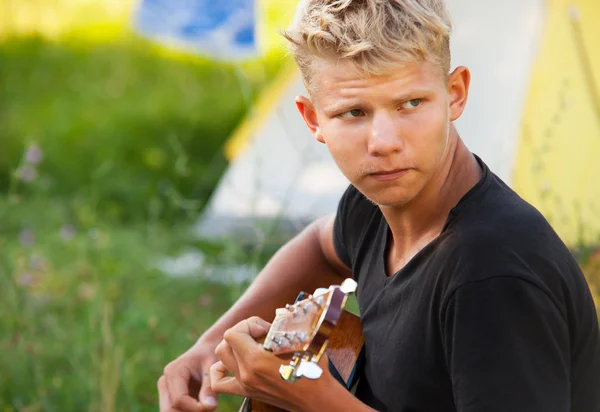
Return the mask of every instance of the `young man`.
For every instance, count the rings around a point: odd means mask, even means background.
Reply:
[[[452,25],[443,0],[306,0],[300,4],[292,27],[286,34],[311,97],[297,97],[296,104],[307,125],[318,141],[325,144],[351,185],[341,199],[336,216],[318,220],[280,250],[235,305],[184,354],[168,365],[158,384],[162,411],[212,411],[216,406],[216,393],[231,393],[260,399],[288,410],[301,411],[487,411],[551,411],[600,412],[600,335],[597,317],[589,289],[576,261],[543,217],[518,196],[466,148],[452,123],[464,112],[471,74],[462,66],[450,72],[449,38]],[[301,379],[292,384],[282,381],[277,372],[281,362],[254,340],[265,334],[276,309],[295,299],[297,292],[337,284],[351,275],[359,282],[357,294],[365,337],[366,365],[355,396],[348,392],[325,370],[318,380]]]

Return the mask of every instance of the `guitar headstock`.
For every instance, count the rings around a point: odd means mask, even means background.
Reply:
[[[351,279],[347,279],[340,285],[331,286],[327,289],[318,289],[311,295],[304,299],[288,305],[284,308],[277,309],[275,318],[263,344],[264,348],[271,351],[276,355],[280,356],[294,354],[292,361],[289,366],[282,366],[280,373],[285,380],[292,381],[301,376],[317,378],[320,374],[320,369],[316,364],[324,352],[327,345],[327,340],[341,314],[346,302],[348,295],[356,290],[357,283]]]
[[[282,355],[289,354],[301,351],[306,351],[318,329],[321,318],[323,314],[327,309],[330,304],[332,289],[326,289],[322,291],[317,290],[314,294],[303,300],[276,310],[276,315],[268,334],[264,344],[265,349],[272,351],[276,355]]]

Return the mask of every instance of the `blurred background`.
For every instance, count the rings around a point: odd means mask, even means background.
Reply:
[[[333,211],[347,181],[340,175],[324,147],[315,143],[294,108],[293,97],[305,90],[276,30],[288,27],[296,0],[239,0],[224,2],[201,0],[0,0],[0,337],[0,410],[5,411],[157,411],[156,382],[166,364],[188,348],[237,298],[279,245],[316,217]],[[600,4],[595,0],[508,0],[504,1],[448,0],[455,24],[452,48],[454,65],[468,65],[473,75],[470,103],[457,126],[468,146],[522,196],[541,210],[578,258],[598,303],[600,288],[600,106]],[[239,399],[224,397],[219,410],[237,410]]]

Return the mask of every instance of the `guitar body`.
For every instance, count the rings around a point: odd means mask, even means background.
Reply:
[[[336,325],[328,339],[327,347],[325,352],[329,360],[330,372],[349,390],[353,387],[358,377],[360,366],[362,349],[364,342],[362,334],[362,327],[359,317],[347,311],[343,311]],[[250,398],[245,398],[239,412],[286,412],[285,410]]]

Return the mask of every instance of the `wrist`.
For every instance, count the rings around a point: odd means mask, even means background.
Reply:
[[[214,351],[218,345],[222,340],[222,333],[220,336],[216,333],[207,333],[210,331],[207,331],[199,337],[195,343],[191,346],[190,350],[195,352],[200,351],[209,351],[214,354]]]

